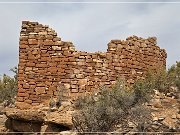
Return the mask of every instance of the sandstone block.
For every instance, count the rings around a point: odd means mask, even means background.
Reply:
[[[77,93],[78,91],[79,90],[74,88],[72,89],[71,90],[72,93]]]
[[[55,41],[54,45],[59,45],[61,46],[65,43],[62,41]]]
[[[69,89],[70,88],[70,84],[68,83],[66,83],[65,85],[64,83],[65,89]]]
[[[52,46],[52,49],[55,50],[61,50],[63,49],[59,46]]]
[[[47,32],[45,30],[44,32],[40,32],[37,34],[42,35],[47,35]]]
[[[20,97],[28,97],[30,95],[27,93],[20,93],[18,92],[17,96]]]
[[[55,44],[54,43],[52,40],[45,40],[43,44],[46,45],[50,46]]]
[[[89,80],[85,79],[80,79],[78,83],[80,86],[84,86],[87,85],[87,81]]]
[[[53,38],[53,41],[61,41],[61,38],[57,37]]]
[[[27,67],[26,66],[25,71],[32,71],[32,67]]]
[[[53,91],[57,90],[57,87],[53,86],[50,86],[49,89],[49,91]]]
[[[24,90],[25,89],[29,89],[29,87],[30,87],[28,83],[24,84],[23,85]]]
[[[53,91],[50,91],[46,90],[47,95],[53,96],[51,95],[53,95]]]
[[[45,87],[36,87],[35,90],[36,94],[40,95],[39,94],[47,93],[45,91]]]
[[[33,44],[34,45],[38,44],[38,40],[34,39],[28,39],[28,42],[31,46]]]
[[[22,45],[28,45],[28,41],[20,41],[19,44]]]
[[[23,89],[18,89],[18,92],[21,93],[25,93],[27,91]]]
[[[75,74],[79,74],[80,72],[80,70],[78,69],[74,69],[73,71]]]
[[[22,44],[18,47],[21,49],[25,49],[28,48],[28,45],[24,44]]]
[[[35,63],[29,62],[25,64],[27,65],[25,66],[30,67],[34,67],[35,65]]]
[[[32,100],[28,100],[30,99],[26,100],[23,102],[30,104],[32,103]]]
[[[27,103],[23,102],[16,102],[15,104],[17,108],[22,109],[20,110],[28,109],[32,106],[31,105]]]
[[[79,79],[85,78],[84,77],[84,75],[82,74],[78,74],[75,76]]]
[[[51,35],[46,35],[46,37],[45,35],[46,39],[51,40],[53,39],[53,36]]]
[[[24,101],[23,97],[17,97],[17,99],[15,99],[19,102],[23,102]]]
[[[33,103],[30,105],[35,106],[37,106],[41,104],[39,103]]]
[[[47,67],[47,64],[36,64],[36,67]]]

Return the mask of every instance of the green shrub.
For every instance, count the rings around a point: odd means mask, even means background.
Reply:
[[[90,95],[92,96],[81,97],[74,102],[75,107],[78,111],[73,116],[73,123],[75,128],[80,132],[107,132],[114,131],[117,125],[124,129],[128,128],[128,123],[130,122],[134,123],[138,132],[143,132],[148,131],[148,127],[152,126],[152,121],[150,120],[151,116],[150,114],[151,110],[147,109],[144,105],[144,103],[149,102],[154,94],[154,90],[158,90],[165,93],[170,92],[172,86],[176,86],[180,91],[180,62],[178,62],[174,65],[167,71],[164,69],[160,69],[154,73],[149,71],[144,79],[140,79],[135,82],[129,89],[123,80],[118,80],[112,89],[109,89],[105,87],[100,88],[100,92]]]
[[[4,101],[7,101],[6,105],[7,104],[9,104],[13,102],[12,100],[13,100],[17,92],[17,69],[16,67],[10,70],[12,71],[16,74],[15,75],[14,77],[11,77],[5,74],[3,76],[1,81],[0,79],[0,103]]]
[[[180,92],[180,62],[176,62],[176,64],[172,66],[171,67],[168,71],[169,77],[170,75],[172,79],[173,77],[174,84],[178,89]]]
[[[149,74],[147,74],[145,79],[142,79],[136,80],[132,88],[132,89],[134,92],[136,96],[134,97],[136,97],[134,101],[136,103],[143,104],[141,103],[147,102],[149,101],[154,93],[154,91],[153,91],[155,87],[155,85],[154,74],[153,74],[149,72],[147,73]]]
[[[113,131],[115,130],[117,125],[121,126],[121,128],[128,128],[128,123],[131,122],[135,124],[139,129],[137,130],[141,131],[145,131],[146,129],[146,124],[148,120],[150,117],[150,111],[139,102],[136,102],[137,99],[141,99],[138,101],[144,101],[144,96],[136,97],[140,95],[138,95],[133,90],[129,89],[125,86],[125,82],[122,80],[118,80],[114,87],[111,89],[105,88],[107,87],[102,87],[99,92],[91,95],[92,96],[83,97],[79,98],[75,103],[75,107],[78,111],[73,116],[73,122],[74,126],[78,131],[79,132],[108,132]],[[141,94],[143,93],[138,93]]]
[[[167,71],[163,68],[161,68],[155,72],[151,71],[148,71],[146,75],[145,79],[136,80],[136,81],[133,87],[137,93],[138,95],[140,92],[140,95],[145,96],[147,100],[150,98],[146,97],[147,96],[149,95],[145,94],[148,92],[149,94],[153,94],[153,90],[155,89],[166,94],[167,93],[170,91],[171,86],[173,86],[175,82],[175,76],[173,72],[173,74],[168,71]],[[174,70],[173,68],[172,70]]]

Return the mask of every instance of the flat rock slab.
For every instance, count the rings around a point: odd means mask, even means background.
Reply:
[[[52,123],[62,125],[71,129],[72,129],[73,124],[72,121],[72,115],[73,111],[69,112],[71,111],[65,113],[53,112],[49,113],[46,117],[45,122],[50,123]]]
[[[44,121],[44,117],[46,116],[44,112],[39,112],[35,110],[22,110],[14,108],[6,108],[4,111],[6,116],[9,118],[18,120],[29,121],[35,121],[42,122]]]
[[[6,127],[17,131],[26,132],[30,131],[32,130],[36,132],[40,132],[43,125],[47,125],[48,126],[52,129],[55,127],[64,127],[64,129],[68,129],[68,130],[72,129],[73,125],[72,120],[72,113],[75,111],[64,111],[66,112],[61,111],[59,112],[58,110],[54,112],[43,111],[40,109],[41,110],[36,109],[22,110],[15,108],[6,108],[4,111],[6,116],[7,116],[10,123],[7,125],[11,125],[11,127]],[[32,126],[33,124],[33,128]]]

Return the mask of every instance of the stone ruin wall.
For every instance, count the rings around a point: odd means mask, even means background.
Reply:
[[[90,92],[97,90],[100,86],[105,85],[110,87],[115,83],[116,79],[122,76],[126,79],[128,83],[133,83],[138,77],[142,77],[145,72],[150,68],[155,70],[166,65],[166,53],[164,49],[160,49],[157,45],[155,37],[145,39],[135,36],[129,37],[125,40],[112,40],[108,43],[108,47],[107,52],[99,52],[91,53],[83,52],[75,50],[73,43],[69,42],[62,41],[61,38],[57,37],[57,33],[46,25],[43,25],[36,22],[23,21],[21,30],[20,35],[18,75],[18,83],[17,106],[24,105],[39,105],[40,103],[44,103],[49,100],[51,96],[57,97],[59,93],[58,86],[63,86],[66,91],[68,91],[69,96],[72,97],[76,96],[81,93]]]

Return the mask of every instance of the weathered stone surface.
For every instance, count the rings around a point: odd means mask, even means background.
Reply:
[[[45,93],[45,87],[37,87],[35,88],[36,94],[41,94]]]
[[[1,114],[0,115],[0,132],[1,134],[6,132],[7,130],[7,128],[5,126],[5,122],[7,119],[7,117],[5,115]],[[0,109],[1,109],[1,108],[0,107]]]
[[[62,125],[69,128],[70,129],[71,129],[73,125],[72,120],[72,113],[74,112],[70,112],[62,113],[62,114],[57,112],[53,112],[47,115],[45,120],[46,122],[55,123],[61,125]]]
[[[58,84],[60,81],[64,88],[74,95],[80,93],[84,91],[91,91],[98,88],[101,85],[106,85],[109,87],[111,87],[119,76],[123,75],[129,84],[133,84],[136,79],[143,77],[145,72],[147,72],[149,68],[155,70],[166,65],[166,54],[165,50],[160,49],[156,44],[156,38],[152,37],[153,38],[144,39],[140,37],[134,36],[129,37],[125,40],[111,40],[108,44],[108,48],[106,52],[98,52],[92,53],[77,51],[76,50],[72,42],[66,42],[61,40],[61,38],[57,37],[57,33],[52,29],[47,26],[37,23],[27,21],[22,23],[22,27],[23,25],[20,35],[20,48],[19,53],[18,80],[24,83],[18,85],[18,101],[27,103],[31,105],[38,105],[44,102],[52,96],[54,97],[59,95],[59,92],[57,90]],[[38,95],[42,98],[32,98],[28,95]]]
[[[32,106],[30,104],[23,102],[17,102],[15,103],[17,108],[22,109],[28,109]]]
[[[85,87],[85,85],[87,85],[88,80],[86,79],[80,79],[78,83],[81,87]]]
[[[35,39],[28,39],[28,42],[31,46],[33,44],[34,45],[38,44],[38,41]]]
[[[31,122],[16,120],[12,119],[10,120],[11,122],[11,129],[15,130],[13,131],[28,132],[39,132],[41,129],[41,123]]]
[[[62,102],[60,108],[58,109],[59,108],[50,109],[49,107],[45,106],[42,104],[38,106],[31,106],[31,108],[29,109],[23,109],[25,110],[14,108],[6,108],[4,111],[8,119],[6,122],[6,127],[14,131],[27,132],[58,132],[72,129],[73,124],[72,121],[72,115],[74,112],[71,102],[67,101],[63,101],[65,102]]]
[[[155,121],[161,121],[159,122],[168,128],[171,129],[171,128],[174,129],[178,129],[179,125],[178,123],[178,119],[177,117],[179,113],[179,104],[177,100],[178,99],[174,99],[171,97],[165,96],[164,94],[159,92],[159,91],[156,90],[155,92],[155,96],[153,98],[150,103],[150,105],[153,111],[152,114],[154,122]],[[159,126],[158,127],[159,129]]]
[[[18,120],[27,121],[33,121],[42,122],[44,121],[45,113],[46,112],[42,112],[40,111],[38,112],[37,110],[33,110],[33,109],[30,111],[26,109],[26,110],[17,109],[13,108],[7,108],[5,111],[6,116],[9,118]]]

